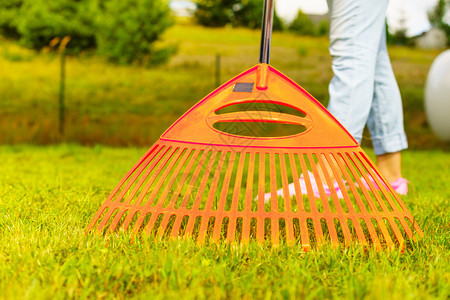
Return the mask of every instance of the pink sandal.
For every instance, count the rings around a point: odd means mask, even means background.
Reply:
[[[402,177],[392,182],[390,182],[391,185],[396,192],[401,195],[407,195],[408,191],[408,185],[409,181]],[[377,190],[379,190],[380,189],[373,178],[369,176],[370,180]],[[361,180],[366,188],[369,189],[371,188],[369,186],[363,177],[361,177]],[[385,188],[387,188],[386,185]]]

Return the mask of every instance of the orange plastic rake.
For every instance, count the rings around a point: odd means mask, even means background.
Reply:
[[[355,140],[321,104],[294,82],[268,64],[273,10],[273,1],[267,0],[265,7],[260,63],[224,84],[194,106],[171,126],[127,174],[96,213],[87,230],[100,232],[132,227],[135,234],[142,230],[150,236],[194,236],[200,243],[208,236],[214,240],[224,239],[246,243],[252,238],[262,243],[269,239],[272,243],[287,242],[299,242],[304,248],[327,241],[336,244],[372,244],[377,248],[403,244],[406,239],[424,235],[404,204]],[[336,185],[343,194],[339,194],[332,188],[328,197],[324,187]],[[325,183],[320,179],[319,169],[324,170]],[[301,173],[306,187],[300,185]]]

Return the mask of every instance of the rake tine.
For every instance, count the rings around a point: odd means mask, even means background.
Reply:
[[[403,227],[407,235],[410,239],[413,239],[414,237],[413,233],[411,229],[407,223],[405,222],[404,218],[398,218],[398,219]]]
[[[94,227],[95,225],[98,221],[100,217],[106,209],[110,209],[108,208],[110,207],[105,204],[103,204],[100,208],[95,214],[93,218],[89,224],[88,225],[86,231],[86,233],[90,232]]]
[[[346,165],[350,170],[351,174],[355,174],[355,181],[356,179],[358,185],[363,192],[364,195],[366,199],[370,198],[370,196],[364,186],[359,176],[356,176],[357,173],[353,167],[351,162],[349,162],[348,153],[347,154],[342,156],[344,160]],[[367,214],[368,212],[359,194],[356,189],[354,184],[350,177],[349,178],[348,174],[346,179],[349,184],[360,211],[364,214]],[[372,201],[368,201],[369,203],[373,205]],[[372,205],[371,207],[372,211],[374,211]]]
[[[293,224],[293,219],[291,218],[287,218],[285,219],[286,237],[286,243],[289,244],[293,244],[295,241],[294,231]]]
[[[120,209],[113,207],[115,208],[110,208],[103,218],[99,224],[97,228],[96,233],[100,233],[104,228],[106,224],[109,220],[111,216],[114,212],[119,210]]]
[[[364,219],[364,224],[365,222],[367,229],[368,227],[369,234],[373,244],[374,244],[376,250],[377,249],[381,249],[381,244],[376,231],[372,223],[370,218],[366,219]]]
[[[179,215],[175,215],[175,218],[170,235],[172,238],[176,238],[179,237],[181,226],[182,221],[184,217],[185,216],[181,214]]]
[[[144,230],[146,234],[149,238],[152,231],[154,228],[155,223],[158,218],[161,214],[159,214],[155,212],[155,213],[152,214],[149,221],[145,227]]]
[[[189,183],[186,191],[182,201],[181,202],[181,206],[179,207],[185,208],[188,206],[192,191],[195,183],[204,164],[208,154],[207,151],[204,151],[201,156],[199,162],[196,167]]]
[[[392,230],[393,230],[395,236],[400,246],[403,247],[405,241],[403,235],[400,230],[398,226],[395,221],[395,217],[390,217],[385,219],[389,220],[388,221]]]
[[[239,158],[237,171],[235,177],[235,181],[232,198],[231,209],[231,213],[236,213],[238,210],[239,199],[242,180],[242,177],[245,159],[245,155],[241,154]]]
[[[345,219],[346,218],[339,218],[338,221],[341,226],[344,237],[344,241],[347,246],[350,246],[352,243],[352,236],[349,229],[348,225]]]
[[[146,212],[148,213],[143,213],[140,215],[139,216],[133,228],[133,233],[136,234],[140,231],[142,224],[147,216],[148,215],[154,215],[157,213]]]
[[[422,237],[424,236],[424,233],[423,232],[413,217],[408,217],[413,226],[414,229],[419,236]],[[410,220],[413,219],[412,221]]]
[[[161,169],[161,171],[157,173],[161,173],[162,171],[161,177],[155,181],[155,185],[146,202],[144,205],[144,209],[146,210],[150,208],[151,206],[155,206],[159,205],[160,202],[164,202],[164,198],[156,198],[156,197],[158,193],[161,189],[169,174],[172,170],[174,166],[178,161],[180,159],[180,155],[178,155],[179,151],[181,151],[180,148],[176,148],[175,150],[171,152],[170,156],[166,159],[165,164],[164,162],[165,168],[163,172]],[[173,156],[176,155],[175,157]]]
[[[125,220],[124,221],[123,226],[124,230],[127,230],[133,218],[138,211],[136,210],[138,209],[133,208],[132,210],[131,208]]]
[[[256,233],[257,237],[257,241],[260,243],[264,243],[264,215],[265,209],[264,205],[265,199],[264,195],[265,193],[265,153],[259,153],[259,165],[258,188],[258,205],[257,212],[258,216],[257,223],[257,229]]]
[[[369,173],[376,183],[377,185],[385,196],[389,205],[394,212],[403,211],[407,211],[407,209],[403,202],[399,198],[394,190],[390,184],[385,184],[386,180],[375,170],[371,168],[367,161],[367,156],[362,153],[356,153],[359,159],[365,168]],[[401,211],[397,207],[390,196],[393,196],[395,201],[398,203],[401,208]],[[387,207],[384,206],[383,210],[387,211]],[[389,189],[386,192],[386,186]],[[381,178],[383,182],[379,182]]]
[[[172,174],[159,199],[162,199],[155,205],[155,209],[163,207],[164,204],[173,185],[176,180],[179,173],[183,166],[186,162],[189,157],[191,152],[188,153],[188,149],[186,147],[179,155],[176,159],[173,159],[174,162],[168,170],[171,170],[174,164],[180,160],[180,161],[174,170]]]
[[[221,240],[220,239],[221,229],[223,225],[224,221],[224,218],[222,217],[217,217],[215,221],[215,225],[213,231],[213,235],[212,239],[215,241]]]
[[[265,219],[260,218],[260,219],[257,220],[257,226],[256,235],[257,241],[261,244],[263,243],[265,239],[264,234],[265,236],[265,229],[264,227]]]
[[[310,248],[310,242],[307,224],[307,220],[306,218],[303,218],[299,219],[299,224],[300,228],[301,238],[302,247],[306,250]]]
[[[299,181],[298,172],[294,156],[292,153],[289,153],[289,158],[290,164],[292,168],[292,172],[293,180],[295,191],[297,206],[297,211],[300,212],[305,212],[303,201],[303,196],[299,185]]]
[[[271,235],[272,243],[276,245],[277,245],[280,243],[279,236],[280,235],[279,230],[279,219],[277,218],[272,218],[271,221]]]
[[[156,235],[159,240],[162,240],[166,232],[168,224],[172,215],[166,214],[165,213],[161,222]]]
[[[156,179],[159,173],[173,154],[174,149],[170,147],[164,152],[164,154],[157,159],[154,164],[152,162],[152,169],[155,169],[155,171],[150,177],[150,178],[143,189],[140,193],[135,203],[133,204],[137,207],[139,207]],[[149,176],[150,172],[145,176],[145,177]],[[161,161],[164,159],[163,163]]]
[[[308,156],[313,173],[314,177],[316,181],[316,184],[319,190],[320,198],[323,208],[324,212],[327,213],[331,212],[328,201],[328,197],[325,193],[324,188],[324,184],[322,183],[322,179],[320,178],[319,173],[313,158],[311,154],[308,154]],[[320,163],[322,163],[320,159],[322,155],[322,153],[320,153],[316,155],[316,156],[319,162]],[[324,167],[323,168],[323,174],[327,173]],[[333,185],[327,185],[331,187]]]
[[[366,182],[369,186],[371,191],[379,205],[381,206],[383,211],[387,211],[387,209],[375,187],[369,178],[368,178],[366,173],[359,164],[357,159],[358,157],[356,153],[352,154],[357,158],[351,157],[352,161]],[[374,203],[373,198],[370,196],[366,187],[358,177],[356,177],[356,179],[360,188],[364,195],[366,200],[369,205],[372,212],[376,212],[379,211]]]
[[[352,223],[359,241],[361,245],[367,245],[367,241],[364,233],[362,229],[361,225],[359,221],[359,219],[355,218],[351,219],[350,219]]]
[[[347,165],[347,164],[341,154],[339,154],[337,160],[336,158],[336,162],[341,172],[351,191],[355,198],[356,199],[356,195],[358,194],[357,189],[346,169],[345,165]],[[348,191],[344,191],[343,194],[344,200],[348,210],[349,214],[354,215],[356,214],[356,210],[353,204],[350,199],[350,195]],[[356,200],[356,201],[359,208],[360,203]]]
[[[248,244],[250,239],[250,233],[251,219],[247,217],[245,218],[243,218],[243,222],[242,233],[241,243],[244,245]]]
[[[317,154],[317,158],[320,166],[322,168],[326,183],[330,189],[332,197],[331,196],[333,202],[338,197],[336,192],[334,188],[332,188],[334,185],[328,172],[322,157],[326,155],[325,153]],[[329,204],[328,202],[328,198],[325,194],[325,199],[323,196],[322,199],[325,214],[326,213],[331,213],[331,209]],[[323,184],[319,183],[319,184],[323,189]],[[338,176],[335,176],[336,180],[338,180]],[[320,178],[319,177],[319,182],[320,182]]]
[[[116,187],[110,195],[106,201],[111,201],[118,191],[129,178],[134,174],[133,179],[128,182],[126,186],[119,195],[117,199],[122,199],[123,197],[138,177],[147,166],[154,158],[157,155],[165,148],[165,146],[159,147],[159,145],[155,145],[155,146],[149,149],[142,157],[133,167]],[[136,174],[135,171],[140,168]]]
[[[285,158],[284,154],[279,154],[280,159],[280,163],[281,175],[283,192],[284,196],[283,201],[284,199],[284,210],[288,212],[292,212],[290,198],[288,187],[287,171],[286,168]]]
[[[209,192],[208,198],[207,198],[204,210],[207,211],[211,211],[212,209],[213,203],[216,193],[218,184],[223,166],[224,162],[224,157],[223,153],[218,152],[218,160],[219,158],[218,164],[214,173],[214,175],[211,186]]]
[[[199,216],[196,214],[191,214],[191,215],[188,220],[188,223],[186,227],[185,234],[186,237],[191,237],[193,236],[194,228],[196,221]],[[202,221],[202,219],[200,216],[200,221]]]
[[[210,157],[205,170],[201,179],[199,188],[198,188],[197,192],[192,208],[192,210],[197,211],[199,210],[199,207],[202,201],[204,191],[208,181],[208,177],[209,177],[218,152],[213,152]]]
[[[153,152],[153,155],[143,162],[142,167],[135,173],[133,177],[127,184],[127,185],[122,191],[118,197],[118,201],[121,201],[124,197],[131,187],[133,183],[135,183],[144,170],[151,164],[149,170],[145,176],[142,176],[139,181],[133,189],[133,190],[124,202],[124,203],[129,204],[134,198],[140,188],[147,178],[151,171],[154,167],[156,161],[160,161],[155,159],[162,151],[164,148],[164,146],[157,151]]]
[[[275,154],[271,153],[269,155],[269,162],[270,182],[271,202],[271,211],[276,212],[274,213],[278,212],[277,185],[275,161]]]
[[[231,243],[234,242],[235,238],[236,226],[236,218],[234,217],[229,217],[228,227],[226,239],[227,239],[227,241]]]
[[[251,206],[253,199],[252,195],[253,191],[254,169],[255,167],[255,152],[250,152],[248,168],[247,181],[246,191],[245,196],[245,204],[244,210],[245,216],[243,219],[242,236],[241,243],[246,244],[249,242],[250,238],[251,216],[250,218]]]
[[[226,173],[224,178],[221,192],[218,204],[218,211],[222,213],[225,209],[226,200],[231,178],[232,172],[234,166],[236,153],[235,152],[231,152],[227,164]]]
[[[202,219],[201,226],[200,224],[199,232],[198,236],[197,241],[199,244],[203,244],[205,240],[208,226],[209,222],[209,218],[208,220],[205,216],[204,219],[204,221],[202,217]]]
[[[194,152],[189,162],[184,171],[184,173],[181,178],[180,181],[178,189],[175,191],[170,200],[168,207],[168,209],[173,209],[178,201],[177,200],[177,199],[181,193],[182,190],[188,176],[192,168],[192,167],[198,156],[199,152],[192,149]]]
[[[376,173],[371,167],[367,165],[366,158],[360,153],[355,153],[355,155],[363,166],[366,171],[361,173],[372,191],[376,191],[374,184],[373,186],[373,181],[367,178],[367,173],[373,179],[386,199],[392,211],[398,211],[397,207],[392,202],[391,195],[395,195],[395,191],[390,187],[390,184],[386,184],[386,180],[384,178],[380,183],[381,174]],[[378,193],[374,192],[377,200],[383,211],[390,211],[386,205],[382,199],[378,197]],[[388,187],[388,190],[385,188]]]
[[[343,196],[349,200],[347,190],[345,185],[342,179],[342,177],[341,173],[339,173],[335,163],[333,162],[338,160],[336,158],[334,155],[330,153],[330,154],[325,156],[326,160],[326,161],[331,168],[335,178],[338,184]],[[344,211],[340,202],[334,189],[331,189],[333,197],[332,197],[334,204],[335,207],[338,214],[342,214],[345,212]],[[334,161],[330,158],[330,156],[332,156],[334,160]]]
[[[339,241],[335,226],[333,220],[329,218],[326,218],[326,222],[327,224],[328,230],[332,244],[335,245],[339,245]]]
[[[254,178],[255,162],[255,153],[251,152],[250,151],[249,163],[248,167],[247,182],[245,198],[245,205],[244,210],[246,214],[247,217],[251,210],[251,204],[253,200],[252,194],[253,192],[253,182]]]
[[[218,209],[219,213],[225,211],[225,206],[232,173],[234,166],[236,154],[235,152],[230,152],[230,154],[229,158],[227,162],[225,177],[224,176],[222,188],[218,204]],[[215,226],[214,229],[213,236],[213,240],[218,240],[220,239],[221,231],[221,227],[223,226],[224,220],[224,215],[220,213],[219,217],[220,215],[221,220],[216,220],[216,224],[221,226]]]
[[[374,220],[378,226],[379,231],[381,231],[381,235],[383,236],[387,248],[391,248],[393,244],[393,242],[387,229],[382,219],[378,215],[377,217],[372,219],[372,224]]]
[[[123,210],[119,209],[118,212],[114,218],[110,226],[109,227],[109,231],[110,233],[114,232],[118,224],[123,216],[128,210],[128,209]]]
[[[309,176],[308,170],[303,156],[299,154],[299,160],[304,178],[306,186],[308,199],[310,205],[311,211],[313,214],[317,214],[318,212],[317,206],[315,201],[315,197],[314,195],[310,177]]]
[[[324,241],[324,237],[319,218],[317,217],[319,213],[316,202],[315,203],[315,198],[314,196],[310,199],[310,204],[312,212],[316,216],[313,220],[317,243],[321,245]],[[314,160],[309,152],[307,155],[308,158],[313,171],[313,174],[316,180],[316,183],[319,187],[320,185],[319,192],[321,196],[322,203],[327,201],[327,197],[326,196],[323,189],[323,185],[321,183]],[[304,173],[308,178],[308,182],[310,180],[308,172]],[[311,190],[311,194],[313,194],[312,188]],[[326,200],[324,201],[323,202],[324,197]],[[309,184],[311,185],[311,181]]]

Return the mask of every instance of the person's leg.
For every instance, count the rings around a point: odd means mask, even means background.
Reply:
[[[383,30],[377,57],[377,62],[375,70],[374,92],[373,101],[367,124],[370,131],[375,154],[377,155],[377,165],[379,169],[389,182],[394,182],[402,177],[401,170],[401,155],[400,151],[407,148],[407,141],[403,123],[403,116],[401,96],[392,68],[386,46],[386,41],[385,30]]]
[[[377,158],[377,166],[380,171],[386,178],[389,182],[394,182],[400,178],[402,177],[401,170],[401,152],[396,152],[392,153],[387,153],[382,155],[378,155]]]
[[[368,119],[372,104],[374,92],[375,71],[380,41],[384,28],[388,0],[328,0],[331,21],[330,28],[330,53],[333,58],[332,67],[334,74],[329,86],[330,100],[328,109],[359,143],[362,138],[363,130]]]
[[[388,0],[377,1],[373,0],[328,0],[328,4],[331,22],[330,27],[330,44],[329,51],[333,58],[332,67],[334,74],[329,86],[330,101],[327,108],[360,144],[363,130],[368,119],[372,104],[374,92],[375,73],[380,45],[381,38],[383,34]],[[325,182],[324,172],[328,173],[334,179],[330,166],[326,165],[326,169],[318,168],[321,181]]]

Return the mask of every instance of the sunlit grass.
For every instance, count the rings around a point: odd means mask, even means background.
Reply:
[[[85,229],[94,213],[120,179],[147,149],[133,148],[120,149],[98,146],[91,148],[72,145],[46,147],[26,146],[0,146],[1,167],[0,172],[0,299],[83,298],[197,298],[276,298],[315,299],[319,298],[382,299],[447,299],[450,291],[449,262],[449,211],[450,187],[447,179],[449,154],[441,151],[406,152],[404,156],[404,176],[410,180],[410,194],[402,198],[425,232],[425,238],[411,245],[407,250],[396,249],[377,252],[356,247],[337,249],[326,246],[305,253],[299,246],[277,246],[251,244],[245,247],[223,243],[198,246],[190,240],[153,241],[146,238],[131,240],[129,232],[119,231],[106,237],[90,234],[85,236]]]

